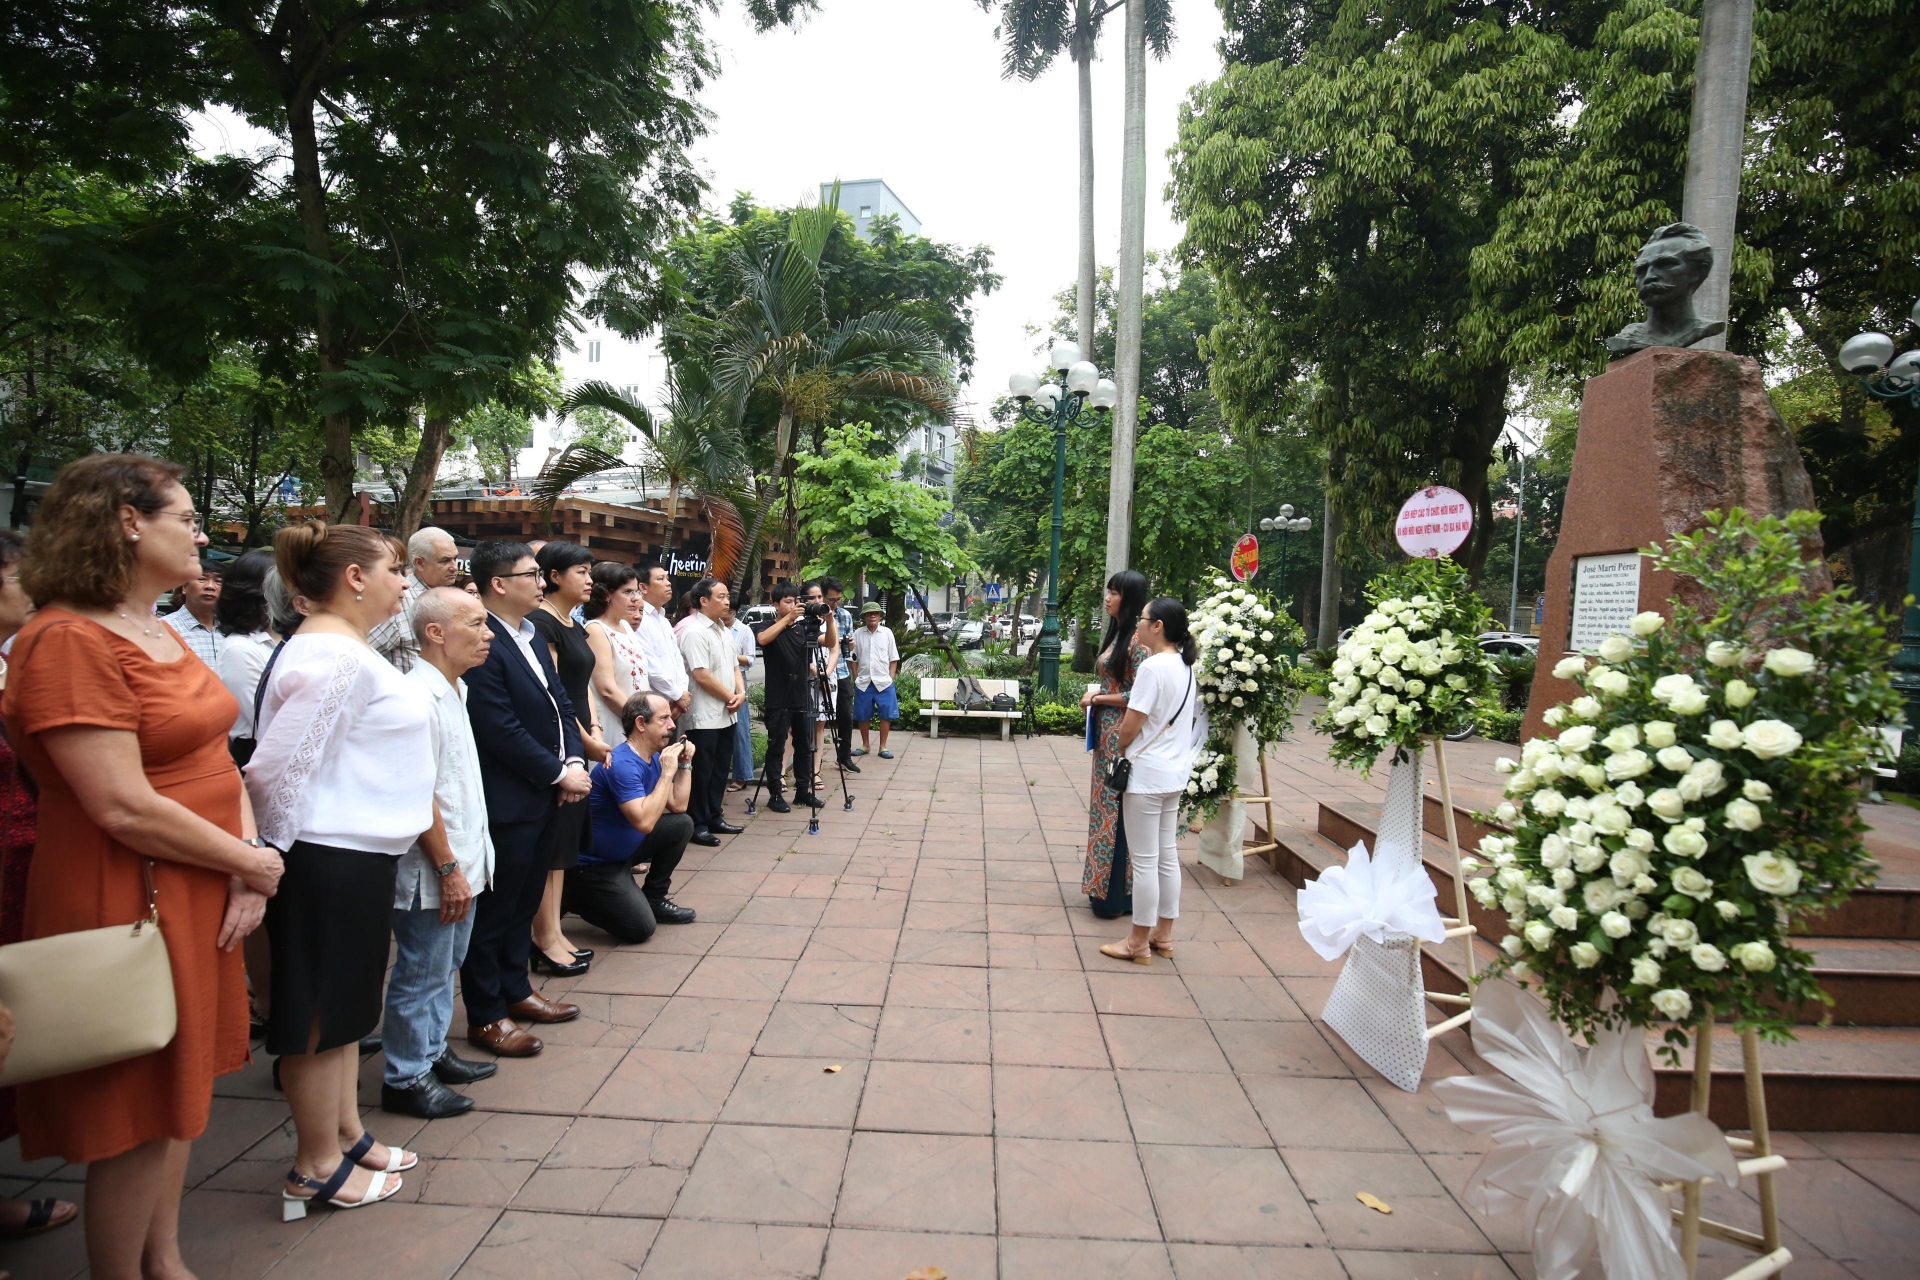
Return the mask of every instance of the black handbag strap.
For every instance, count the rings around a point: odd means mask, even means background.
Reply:
[[[1190,677],[1189,688],[1183,696],[1182,701],[1167,723],[1159,732],[1154,735],[1155,739],[1174,725],[1177,721],[1186,704],[1190,699],[1196,684],[1191,668],[1187,668]],[[1136,744],[1144,748],[1145,744],[1136,739]],[[1123,757],[1131,761],[1131,757],[1123,752]]]
[[[257,741],[260,729],[260,716],[266,687],[272,670],[287,643],[284,639],[276,645],[263,670],[255,691],[253,713],[253,737]]]

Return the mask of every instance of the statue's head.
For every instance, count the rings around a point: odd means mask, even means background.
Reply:
[[[1702,229],[1687,223],[1673,223],[1656,228],[1634,261],[1634,276],[1639,297],[1650,306],[1678,297],[1689,297],[1706,279],[1713,264],[1713,250]]]

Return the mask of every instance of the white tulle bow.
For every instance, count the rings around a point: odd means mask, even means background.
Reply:
[[[1640,1028],[1600,1030],[1583,1050],[1548,1015],[1542,1003],[1508,980],[1482,983],[1474,995],[1471,1033],[1474,1050],[1503,1075],[1458,1076],[1435,1081],[1433,1088],[1456,1126],[1496,1139],[1465,1189],[1469,1205],[1491,1216],[1526,1207],[1534,1268],[1541,1280],[1577,1280],[1597,1259],[1599,1274],[1618,1280],[1685,1280],[1685,1267],[1673,1242],[1669,1201],[1656,1182],[1711,1177],[1731,1187],[1738,1183],[1738,1168],[1721,1130],[1696,1112],[1662,1119],[1653,1116],[1654,1077]]]
[[[1444,941],[1445,929],[1435,903],[1436,887],[1418,860],[1370,859],[1364,840],[1351,848],[1347,865],[1330,867],[1302,888],[1297,897],[1300,932],[1323,960],[1339,959],[1361,935],[1383,943],[1388,932],[1404,933],[1432,943]]]

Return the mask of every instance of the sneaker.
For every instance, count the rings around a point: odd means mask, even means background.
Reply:
[[[857,774],[861,772],[860,766],[850,760],[841,763],[840,767],[849,772]]]
[[[824,809],[827,803],[816,794],[807,793],[805,794],[796,794],[795,801],[815,809]]]
[[[789,813],[792,807],[787,800],[782,797],[773,797],[766,805],[767,811],[778,813]]]

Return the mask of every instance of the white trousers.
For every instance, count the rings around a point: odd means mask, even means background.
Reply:
[[[1181,869],[1176,847],[1181,792],[1137,793],[1129,791],[1122,796],[1122,813],[1132,874],[1133,924],[1152,927],[1158,919],[1178,918]]]

